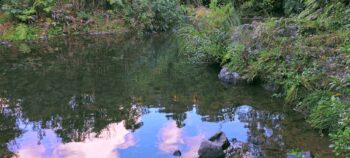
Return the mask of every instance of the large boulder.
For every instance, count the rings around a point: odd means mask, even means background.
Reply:
[[[224,158],[225,156],[224,150],[228,148],[230,146],[230,142],[228,140],[226,136],[223,132],[219,132],[207,140],[203,141],[200,146],[198,153],[200,158]]]
[[[237,84],[241,82],[242,80],[241,75],[240,77],[239,73],[231,71],[226,67],[223,67],[220,72],[218,76],[220,80],[224,82],[224,83],[231,84]]]

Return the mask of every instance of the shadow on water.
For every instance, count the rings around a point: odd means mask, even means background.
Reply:
[[[301,116],[288,109],[283,108],[282,102],[271,98],[270,94],[257,87],[242,86],[230,87],[224,86],[217,78],[217,69],[212,66],[191,64],[179,56],[176,41],[165,35],[156,35],[140,39],[131,36],[117,37],[106,36],[102,37],[77,36],[65,39],[57,39],[43,43],[29,43],[10,48],[1,48],[0,61],[0,157],[9,157],[14,154],[21,157],[37,158],[46,157],[138,157],[143,154],[149,157],[171,157],[174,151],[180,149],[183,153],[183,157],[196,157],[200,142],[219,130],[223,130],[230,139],[234,138],[249,143],[249,150],[259,157],[285,157],[289,150],[310,151],[319,157],[332,157],[326,138],[322,138],[306,124]]]

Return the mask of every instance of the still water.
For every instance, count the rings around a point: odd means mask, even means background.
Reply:
[[[235,138],[249,144],[249,151],[261,157],[286,157],[288,152],[303,151],[310,151],[317,157],[332,157],[327,138],[322,138],[306,124],[302,117],[278,100],[271,98],[271,94],[258,87],[248,86],[226,86],[217,79],[218,68],[211,65],[193,64],[177,54],[179,50],[175,41],[167,35],[155,35],[141,39],[130,36],[79,36],[39,43],[19,44],[15,47],[0,49],[0,157],[41,158],[161,158],[174,157],[173,152],[180,149],[183,158],[195,158],[201,141],[207,139],[218,131],[224,131],[229,139]]]

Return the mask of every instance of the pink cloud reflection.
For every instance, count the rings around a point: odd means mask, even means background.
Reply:
[[[182,157],[185,158],[189,158],[198,157],[198,153],[197,152],[199,148],[201,142],[205,137],[205,135],[201,132],[200,131],[198,135],[190,137],[189,136],[185,136],[182,128],[178,128],[175,121],[172,122],[166,123],[162,129],[160,130],[158,138],[158,147],[160,151],[171,154],[175,151],[181,149],[180,146],[185,146],[185,148],[182,152]]]
[[[119,158],[117,150],[120,149],[124,149],[135,145],[136,143],[134,138],[130,131],[124,128],[124,122],[118,124],[116,123],[109,124],[105,129],[101,131],[100,135],[96,138],[96,133],[91,133],[87,139],[83,142],[73,142],[64,144],[58,143],[54,144],[54,146],[46,145],[38,145],[31,143],[22,143],[21,147],[16,153],[19,158],[43,158],[47,157],[54,158],[113,158]],[[59,137],[55,133],[52,137]],[[47,138],[50,139],[58,139],[56,138]]]

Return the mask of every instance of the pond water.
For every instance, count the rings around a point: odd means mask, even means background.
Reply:
[[[321,137],[306,124],[302,117],[278,100],[271,98],[271,94],[258,87],[248,86],[226,86],[217,79],[218,68],[212,65],[192,64],[177,54],[179,50],[175,40],[166,35],[154,35],[141,39],[130,36],[89,36],[79,36],[39,43],[18,44],[18,47],[0,48],[0,157],[10,157],[14,155],[25,158],[134,158],[142,157],[157,158],[173,157],[174,151],[180,150],[184,158],[196,158],[200,143],[218,131],[224,131],[229,139],[237,139],[249,144],[249,151],[260,157],[286,157],[288,152],[303,151],[310,151],[315,155],[321,157],[333,157],[327,139]]]

